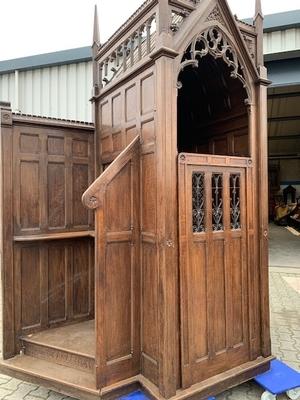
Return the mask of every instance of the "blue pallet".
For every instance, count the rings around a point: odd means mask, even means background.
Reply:
[[[270,370],[262,374],[257,376],[254,380],[261,386],[266,390],[274,395],[278,395],[290,390],[300,387],[300,373],[291,368],[282,362],[278,360],[271,361],[271,366]]]
[[[121,397],[117,400],[150,400],[141,390],[137,390],[127,395]],[[210,397],[206,400],[215,400],[215,398],[214,397]]]

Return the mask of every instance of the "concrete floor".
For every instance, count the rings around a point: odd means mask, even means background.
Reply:
[[[271,225],[270,223],[269,242],[270,248],[269,255],[269,261],[270,267],[283,267],[300,268],[300,237],[295,235],[288,231],[285,227],[276,226],[273,222]]]

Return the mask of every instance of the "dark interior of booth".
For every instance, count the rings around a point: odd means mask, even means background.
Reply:
[[[232,67],[227,65],[222,58],[215,58],[209,54],[198,59],[198,66],[188,64],[180,73],[178,79],[178,152],[225,155],[245,157],[249,156],[248,113],[246,102],[247,93],[240,80],[231,76]],[[190,47],[184,57],[186,61],[190,56]]]

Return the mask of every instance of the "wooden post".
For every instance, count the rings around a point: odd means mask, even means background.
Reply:
[[[260,80],[257,94],[260,107],[257,111],[257,126],[258,176],[259,199],[258,197],[259,223],[258,230],[260,239],[259,248],[260,273],[261,281],[261,296],[260,300],[261,306],[261,336],[262,355],[267,358],[271,353],[270,328],[269,293],[269,264],[268,253],[269,249],[268,230],[268,137],[267,114],[267,87],[270,83],[267,79],[267,69],[262,65],[258,67],[260,76]]]
[[[157,183],[158,187],[157,194],[157,209],[159,256],[159,350],[160,357],[159,364],[159,389],[162,396],[169,398],[176,394],[177,377],[179,361],[178,356],[178,336],[177,332],[178,316],[178,305],[177,301],[178,289],[178,255],[177,218],[173,218],[178,214],[177,201],[177,164],[176,156],[177,152],[176,123],[172,117],[176,100],[176,89],[173,85],[174,78],[173,73],[173,58],[178,54],[174,52],[167,53],[165,49],[162,54],[157,53],[156,67],[157,79],[156,83],[157,87],[157,117]]]
[[[13,243],[13,220],[12,197],[12,143],[13,139],[12,118],[12,113],[10,103],[0,102],[0,166],[1,170],[0,179],[0,208],[1,228],[0,232],[1,262],[2,300],[3,332],[3,354],[4,360],[15,355],[15,337],[14,314],[14,302]]]

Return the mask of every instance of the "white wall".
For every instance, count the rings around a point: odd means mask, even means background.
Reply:
[[[293,29],[288,29],[279,31],[269,32],[264,34],[264,53],[269,54],[283,52],[299,50],[300,48],[300,28],[295,28]]]
[[[0,101],[10,101],[12,104],[13,111],[19,111],[22,113],[50,117],[69,119],[88,122],[92,122],[92,112],[91,105],[89,101],[92,93],[92,62],[83,62],[79,63],[37,69],[0,75]]]

